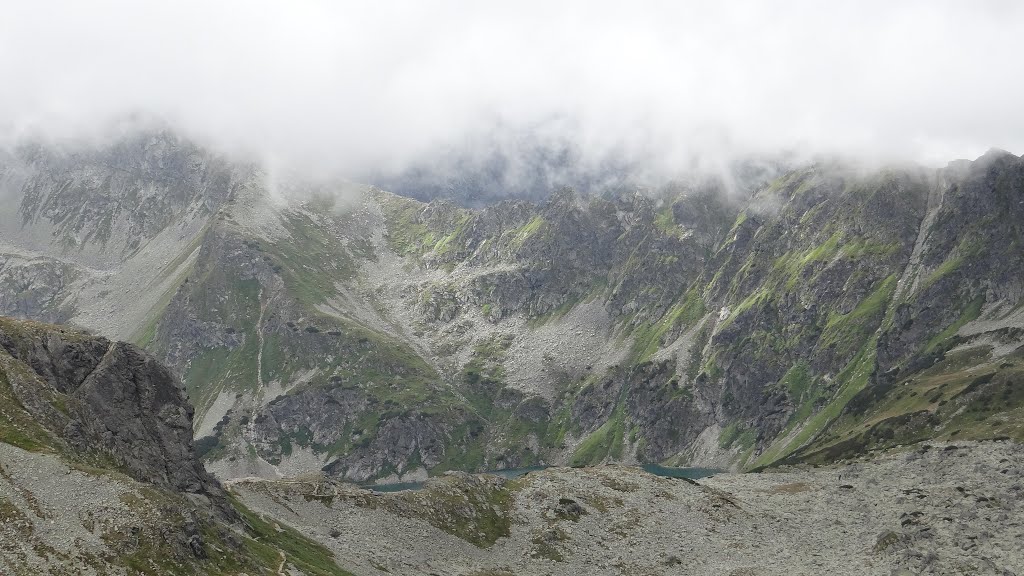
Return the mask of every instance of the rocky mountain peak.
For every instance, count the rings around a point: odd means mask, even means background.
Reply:
[[[0,353],[3,357],[3,368],[14,398],[46,431],[53,448],[78,457],[108,459],[138,480],[184,492],[222,498],[220,486],[204,469],[192,447],[192,409],[179,380],[154,358],[135,346],[54,326],[0,318]]]

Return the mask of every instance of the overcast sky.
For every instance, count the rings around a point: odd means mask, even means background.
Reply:
[[[1024,154],[1024,1],[605,2],[601,1],[258,2],[185,2],[0,0],[0,132],[7,137],[33,129],[57,136],[88,134],[131,112],[148,113],[224,146],[241,146],[281,162],[325,167],[345,173],[398,167],[438,147],[458,146],[499,125],[568,137],[594,156],[614,151],[670,166],[689,155],[796,151],[936,162],[979,155],[992,146]]]

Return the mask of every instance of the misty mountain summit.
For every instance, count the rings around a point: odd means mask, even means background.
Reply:
[[[713,2],[336,3],[59,1],[4,4],[0,21],[0,454],[0,575],[267,576],[1011,575],[1024,573],[1024,161],[1024,78],[1014,57],[1024,52],[1024,4],[991,0]]]

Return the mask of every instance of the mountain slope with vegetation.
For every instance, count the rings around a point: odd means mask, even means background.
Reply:
[[[1022,438],[1020,378],[1024,329],[1021,238],[1024,219],[1024,160],[998,150],[939,170],[905,166],[867,172],[827,161],[753,179],[739,191],[717,178],[696,179],[644,193],[589,195],[559,190],[540,203],[511,200],[472,210],[441,200],[426,203],[343,182],[315,183],[223,160],[171,134],[149,134],[90,154],[16,153],[0,169],[4,193],[20,199],[22,219],[0,227],[0,274],[13,279],[0,292],[4,313],[66,321],[137,341],[180,375],[196,408],[195,436],[208,468],[221,477],[284,476],[319,470],[354,481],[419,479],[448,470],[479,470],[551,463],[652,462],[752,469],[783,461],[819,461],[926,438]],[[109,206],[110,195],[140,203],[130,190],[149,190],[160,202],[145,226]],[[99,179],[112,156],[132,179],[115,187]],[[96,263],[93,253],[117,254],[116,262]],[[94,211],[69,211],[68,206],[96,206]]]

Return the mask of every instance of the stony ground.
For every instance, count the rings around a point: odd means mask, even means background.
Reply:
[[[97,574],[97,564],[112,573],[127,573],[100,560],[113,554],[110,544],[110,538],[138,533],[140,525],[150,520],[145,517],[147,511],[136,505],[146,497],[140,493],[144,486],[127,478],[116,475],[94,474],[71,468],[54,456],[31,453],[0,442],[0,574],[41,574],[54,573]]]
[[[244,515],[239,522],[213,521],[218,513],[207,499],[187,497],[136,481],[114,470],[73,463],[51,453],[34,453],[0,442],[0,576],[229,576],[348,576],[334,564],[329,552],[275,522],[260,523]]]
[[[457,475],[436,480],[423,491],[383,495],[317,479],[277,483],[241,481],[230,487],[249,507],[287,522],[333,549],[345,568],[357,574],[563,575],[578,574],[623,575],[692,574],[770,575],[825,574],[1024,574],[1024,447],[1006,442],[923,445],[834,466],[789,468],[757,474],[723,474],[694,483],[652,476],[634,468],[550,469],[510,482]]]

